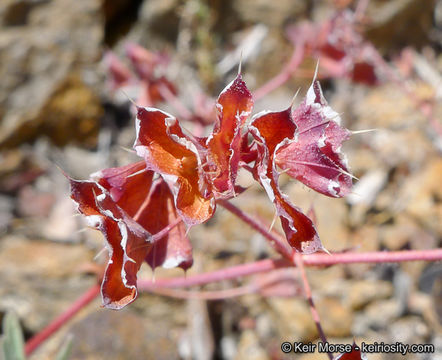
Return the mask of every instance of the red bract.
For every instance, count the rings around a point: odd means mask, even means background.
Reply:
[[[194,143],[189,136],[184,134],[177,120],[171,115],[156,109],[138,107],[136,124],[137,130],[137,137],[134,147],[138,155],[144,158],[148,168],[160,174],[168,184],[173,194],[176,208],[186,224],[190,226],[204,222],[212,216],[215,210],[215,204],[213,195],[208,188],[204,177],[200,155]]]
[[[314,225],[310,219],[302,213],[300,209],[293,205],[289,200],[287,196],[280,191],[278,182],[279,176],[275,162],[275,155],[280,147],[295,139],[296,127],[292,117],[290,108],[280,112],[265,112],[258,114],[253,118],[250,126],[250,130],[257,143],[258,153],[258,158],[255,163],[254,171],[254,175],[265,189],[269,197],[275,205],[278,216],[280,217],[282,226],[289,244],[297,250],[306,254],[315,252],[322,247]]]
[[[206,141],[207,150],[206,163],[206,170],[216,196],[222,198],[227,198],[235,195],[235,191],[234,187],[241,153],[242,141],[242,136],[241,131],[245,121],[251,113],[253,105],[252,96],[239,74],[236,79],[221,93],[216,103],[217,115],[217,121],[213,133]]]
[[[303,103],[295,111],[267,112],[256,115],[246,127],[246,121],[253,108],[252,96],[239,74],[221,93],[216,104],[216,120],[213,132],[207,138],[198,138],[184,132],[176,118],[160,110],[147,107],[137,107],[135,151],[144,161],[118,168],[106,169],[92,175],[90,181],[71,180],[72,197],[78,204],[79,211],[88,217],[92,225],[102,231],[105,236],[110,258],[102,284],[103,305],[117,310],[136,298],[136,274],[144,260],[154,269],[156,266],[189,268],[192,264],[192,250],[184,228],[205,222],[214,215],[217,200],[226,200],[239,194],[241,190],[235,183],[240,165],[250,170],[266,191],[276,208],[289,244],[298,251],[307,254],[323,249],[313,222],[280,191],[278,183],[278,167],[315,190],[330,196],[343,196],[351,188],[351,179],[344,161],[339,152],[342,141],[348,138],[349,132],[339,126],[337,114],[326,104],[318,83],[314,81]],[[137,71],[144,76],[150,72],[143,67]],[[254,137],[252,143],[248,142],[248,133]],[[248,164],[254,163],[253,170]]]
[[[192,266],[193,262],[192,251],[192,247],[186,233],[186,229],[183,223],[180,223],[164,236],[154,242],[151,249],[146,256],[146,262],[154,269],[159,266],[166,268],[170,268],[179,267],[186,270]],[[151,229],[152,233],[157,233],[179,220],[179,216],[174,205],[174,201],[173,196],[167,184],[163,181],[159,180],[152,187],[149,202],[149,207],[145,210],[149,220],[148,228]],[[157,213],[157,217],[152,215]]]
[[[86,216],[90,226],[97,228],[104,234],[109,255],[109,262],[104,275],[102,286],[103,306],[118,310],[133,301],[137,296],[136,283],[136,275],[143,261],[147,260],[152,267],[163,265],[179,265],[185,269],[191,265],[192,261],[189,242],[184,235],[184,228],[179,225],[154,244],[151,237],[173,221],[174,212],[170,210],[171,204],[171,196],[168,187],[164,187],[161,180],[153,180],[153,171],[147,171],[144,161],[122,167],[107,169],[92,175],[93,181],[79,181],[70,179],[71,187],[71,196],[78,205],[78,210]]]
[[[279,147],[275,159],[276,164],[290,175],[318,192],[331,197],[342,197],[350,191],[352,183],[345,157],[340,152],[342,142],[350,137],[350,131],[341,127],[339,115],[327,105],[318,81],[314,81],[307,93],[306,97],[299,107],[293,111],[293,121],[297,128],[294,138],[287,141]]]

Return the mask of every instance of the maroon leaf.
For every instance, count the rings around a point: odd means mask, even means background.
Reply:
[[[295,136],[296,126],[292,118],[291,111],[292,110],[288,109],[280,112],[265,112],[258,114],[253,118],[249,129],[256,141],[258,152],[258,158],[255,163],[254,176],[262,185],[275,206],[287,239],[290,245],[298,251],[307,254],[313,253],[322,248],[322,246],[313,223],[300,209],[292,204],[286,195],[281,192],[278,184],[279,174],[276,168],[275,159],[275,155],[280,147],[284,146],[288,141],[294,141]]]
[[[307,94],[306,98],[293,113],[293,120],[297,126],[296,135],[277,150],[275,161],[277,165],[290,175],[316,191],[331,197],[342,197],[350,192],[352,185],[352,177],[349,173],[346,159],[340,150],[343,141],[349,138],[351,132],[340,126],[340,116],[328,106],[318,82],[314,81]]]

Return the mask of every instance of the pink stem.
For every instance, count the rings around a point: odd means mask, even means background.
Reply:
[[[224,200],[216,202],[228,210],[261,234],[269,240],[271,246],[279,253],[283,256],[290,261],[292,261],[294,250],[290,248],[284,238],[279,235],[269,232],[268,227],[266,227],[260,222],[249,215],[231,203]]]
[[[154,287],[163,288],[186,287],[216,282],[231,279],[235,279],[240,277],[268,271],[283,267],[287,267],[291,266],[289,261],[282,259],[277,260],[271,259],[266,259],[250,263],[234,266],[211,272],[176,278],[166,278],[151,280],[138,280],[137,286],[140,291],[144,290],[148,291]]]
[[[437,261],[442,260],[442,248],[437,249],[398,251],[358,253],[335,253],[331,255],[322,253],[317,253],[309,255],[302,255],[304,264],[308,266],[325,266],[339,264],[362,263],[378,263],[393,262],[416,261]],[[275,235],[268,232],[267,228],[259,222],[228,201],[218,201],[219,204],[231,212],[269,240],[272,247],[287,259],[293,261],[294,250],[288,247],[280,234]]]
[[[286,65],[281,72],[254,92],[254,100],[256,101],[260,99],[272,91],[276,89],[288,81],[293,74],[297,69],[301,63],[304,57],[304,42],[301,38],[295,45],[295,47],[289,62]]]
[[[327,339],[321,325],[319,314],[314,303],[311,290],[306,274],[304,266],[303,259],[302,255],[296,252],[293,258],[294,262],[298,268],[303,285],[305,297],[308,300],[311,314],[316,326],[321,339],[323,343],[327,343]],[[333,356],[332,353],[328,352],[329,360],[333,360]]]
[[[161,230],[152,236],[152,242],[154,243],[159,240],[166,235],[174,228],[179,224],[181,223],[182,219],[181,217],[177,217],[173,222],[169,224]]]
[[[54,320],[46,327],[41,331],[26,342],[25,348],[25,352],[26,356],[30,355],[33,352],[48,338],[52,335],[62,326],[68,321],[79,311],[83,308],[98,296],[100,292],[100,285],[96,284],[89,289],[79,298],[63,313]]]
[[[188,287],[222,281],[269,271],[279,268],[293,266],[293,264],[285,259],[266,259],[250,263],[239,265],[218,270],[184,277],[170,278],[156,278],[155,281],[149,280],[138,280],[138,289],[148,291],[154,287],[163,288]],[[442,249],[431,249],[429,250],[411,250],[392,252],[345,253],[336,253],[331,255],[323,254],[301,255],[305,266],[327,266],[339,264],[370,263],[379,263],[415,261],[442,261]]]
[[[304,264],[308,266],[323,266],[339,264],[368,263],[391,263],[411,261],[438,261],[442,260],[442,248],[436,249],[418,250],[394,251],[396,252],[388,251],[370,252],[362,253],[336,253],[331,255],[325,254],[319,254],[303,255]]]

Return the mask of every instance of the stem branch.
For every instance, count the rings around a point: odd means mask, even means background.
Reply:
[[[139,279],[137,284],[140,291],[149,290],[155,287],[162,288],[188,287],[222,281],[269,271],[279,268],[288,267],[296,265],[284,259],[266,259],[250,263],[229,267],[211,272],[180,277],[168,278],[156,278],[155,281]],[[442,249],[430,249],[428,250],[409,250],[393,252],[344,253],[328,255],[324,254],[300,255],[303,261],[304,266],[327,266],[339,264],[372,263],[379,263],[415,261],[442,261]]]
[[[259,88],[254,92],[254,100],[256,101],[260,99],[272,91],[276,89],[288,81],[293,74],[297,69],[301,63],[304,57],[304,42],[301,38],[296,44],[291,57],[289,61],[280,73]]]
[[[269,232],[268,228],[260,222],[249,215],[234,205],[230,202],[223,200],[216,202],[242,220],[265,237],[273,248],[284,257],[290,261],[292,261],[294,251],[288,244],[283,237],[273,232]]]
[[[306,274],[304,266],[302,257],[299,253],[295,253],[293,260],[299,270],[300,275],[303,285],[305,297],[309,303],[310,310],[311,314],[316,326],[322,342],[326,344],[327,340],[321,324],[319,314],[314,303],[311,290]],[[333,360],[333,354],[328,351],[328,356],[330,360]]]
[[[267,259],[249,263],[243,264],[205,273],[192,275],[184,277],[170,278],[156,278],[155,281],[149,280],[138,280],[137,286],[140,291],[144,290],[148,291],[153,288],[166,288],[187,287],[206,284],[216,282],[233,279],[258,273],[270,271],[278,268],[291,266],[289,261],[282,259],[277,260],[271,259]]]

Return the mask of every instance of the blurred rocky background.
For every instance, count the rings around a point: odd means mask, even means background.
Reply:
[[[104,245],[100,234],[91,230],[82,231],[86,224],[75,213],[61,169],[76,178],[87,178],[90,173],[106,167],[128,164],[135,156],[123,148],[131,148],[135,134],[128,96],[136,98],[137,88],[122,92],[112,88],[103,55],[110,49],[125,62],[126,43],[136,43],[169,57],[165,75],[178,88],[181,102],[190,107],[199,92],[214,97],[235,76],[242,51],[242,72],[252,92],[282,70],[293,49],[286,36],[286,26],[305,20],[321,22],[340,9],[357,6],[354,1],[252,0],[1,0],[0,13],[0,318],[9,310],[17,312],[27,337],[37,333],[94,283],[97,266],[106,262],[104,255],[94,258]],[[421,107],[415,105],[399,83],[387,80],[376,86],[357,85],[342,77],[322,81],[327,101],[342,115],[344,125],[352,130],[377,129],[369,133],[355,135],[344,145],[352,171],[358,178],[353,195],[345,199],[327,199],[284,177],[282,186],[293,202],[307,211],[313,204],[321,240],[330,251],[361,251],[439,248],[442,235],[442,137],[441,126],[442,104],[442,0],[370,0],[366,11],[364,35],[406,80]],[[143,293],[136,302],[120,312],[101,309],[98,298],[45,344],[30,359],[51,359],[69,332],[74,338],[72,359],[286,359],[279,348],[282,341],[318,341],[318,334],[303,296],[288,298],[252,295],[223,301],[177,300]],[[442,359],[442,264],[417,262],[400,264],[352,265],[307,270],[314,296],[329,341],[339,343],[357,341],[395,343],[433,343],[437,353],[407,355],[407,359]],[[196,261],[190,273],[212,270],[274,255],[264,239],[220,207],[214,219],[190,231]],[[307,61],[286,84],[256,103],[254,112],[264,109],[277,110],[287,106],[299,87],[303,97],[313,74],[315,61]],[[242,209],[271,222],[274,209],[261,189],[244,174],[239,181],[250,187],[237,203]],[[228,288],[242,283],[238,280],[204,287],[205,289]],[[371,354],[368,359],[398,359],[402,356]],[[295,356],[303,360],[328,358],[322,354]],[[156,276],[181,275],[179,271],[159,270]],[[169,102],[157,106],[179,116]],[[431,102],[432,122],[426,114],[424,105]],[[149,279],[152,275],[147,266],[139,274]]]

